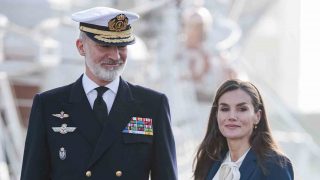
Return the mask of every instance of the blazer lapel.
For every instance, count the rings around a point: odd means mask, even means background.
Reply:
[[[208,175],[206,179],[207,180],[212,180],[215,175],[219,169],[226,155],[227,151],[223,151],[221,154],[220,159],[215,161],[214,160],[212,166],[209,170]]]
[[[82,136],[94,147],[100,135],[102,129],[101,124],[97,121],[96,120],[91,107],[88,100],[83,88],[82,83],[82,75],[73,85],[71,90],[69,99],[69,103],[63,104],[64,108],[70,112],[71,119],[77,129]]]
[[[220,167],[222,163],[222,161],[214,161],[214,162],[210,170],[209,171],[208,175],[206,179],[207,180],[212,180],[215,175]]]
[[[258,166],[257,167],[256,157],[252,149],[250,149],[248,153],[242,163],[239,170],[241,175],[241,176],[240,180],[247,180],[249,179],[251,175]]]
[[[89,167],[95,163],[102,155],[113,143],[117,139],[121,138],[122,131],[126,126],[130,119],[132,115],[136,113],[137,109],[141,104],[132,97],[131,91],[127,83],[120,79],[120,83],[118,92],[116,96],[115,100],[107,120],[104,125],[101,135],[98,141],[93,154],[89,163]]]

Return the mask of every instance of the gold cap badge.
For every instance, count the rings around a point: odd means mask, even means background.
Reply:
[[[115,32],[123,31],[127,29],[128,21],[128,19],[124,14],[120,14],[115,17],[116,18],[111,19],[108,23],[108,27],[110,31],[117,31]]]

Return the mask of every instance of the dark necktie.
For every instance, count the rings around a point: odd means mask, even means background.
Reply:
[[[94,102],[93,109],[95,115],[99,122],[104,123],[108,116],[108,111],[107,106],[105,102],[102,97],[102,96],[108,89],[107,87],[101,86],[94,89],[97,91],[97,97]]]

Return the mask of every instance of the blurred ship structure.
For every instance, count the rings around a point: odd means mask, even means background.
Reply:
[[[280,27],[276,17],[287,4],[284,0],[261,0],[257,1],[243,0],[175,0],[134,0],[130,1],[120,0],[98,0],[93,2],[88,0],[32,0],[27,2],[20,0],[0,0],[1,5],[0,10],[0,180],[19,180],[24,142],[33,97],[36,93],[73,82],[84,72],[84,60],[79,56],[75,46],[75,41],[78,35],[78,24],[70,20],[70,14],[75,11],[95,6],[110,6],[134,11],[141,15],[141,20],[133,25],[137,36],[137,43],[128,47],[128,60],[127,67],[123,75],[126,80],[156,89],[166,93],[171,107],[172,123],[176,142],[179,173],[179,179],[185,180],[192,179],[192,164],[196,150],[204,135],[211,105],[217,86],[227,78],[238,78],[252,81],[260,88],[266,102],[269,119],[276,138],[283,150],[293,161],[296,179],[319,179],[320,151],[316,131],[303,123],[308,115],[302,114],[291,106],[297,94],[296,90],[297,83],[291,79],[297,79],[299,59],[290,57],[288,51],[282,52],[287,43],[279,40],[282,34],[278,30],[285,27]],[[290,72],[283,70],[290,61]],[[293,10],[284,14],[284,19],[291,15]],[[292,78],[292,71],[296,72]],[[319,123],[313,127],[320,127]],[[267,22],[268,26],[263,26]]]

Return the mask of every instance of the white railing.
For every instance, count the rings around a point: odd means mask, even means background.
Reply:
[[[0,115],[0,180],[10,180],[9,177],[9,171],[6,159],[5,150],[5,145],[4,141],[5,137],[2,135],[4,132],[4,127],[2,118]]]
[[[12,178],[10,180],[18,180],[20,175],[22,160],[24,146],[24,142],[25,132],[20,122],[17,110],[11,88],[7,78],[6,74],[0,72],[0,131],[1,149],[0,151],[7,159],[0,165],[3,170],[9,169],[10,174]],[[7,160],[8,168],[7,169],[4,165]],[[2,162],[0,158],[0,163]]]

